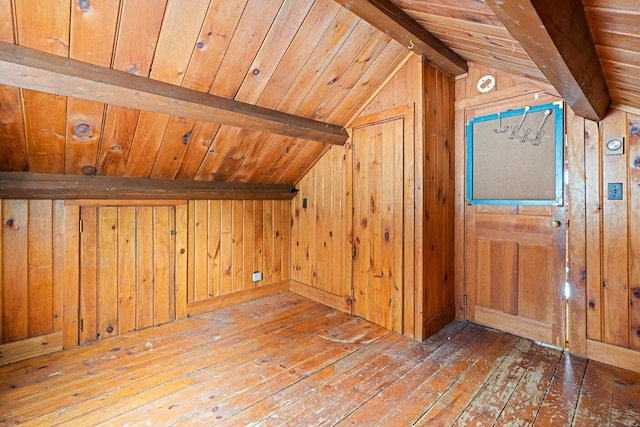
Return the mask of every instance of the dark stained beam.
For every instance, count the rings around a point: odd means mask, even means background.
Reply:
[[[135,200],[185,200],[208,199],[259,200],[291,200],[297,193],[293,185],[252,184],[242,183],[166,180],[138,178],[52,174],[40,174],[20,172],[0,172],[0,199],[72,199]]]
[[[340,145],[346,142],[349,136],[343,127],[285,113],[221,97],[99,66],[7,43],[0,41],[0,84],[19,87],[137,109],[151,111],[249,129],[268,132],[286,136]]]
[[[576,114],[585,118],[597,121],[603,118],[611,103],[611,98],[595,47],[581,0],[486,0],[488,4],[504,24],[510,33],[522,46],[554,87]]]
[[[389,0],[335,0],[340,4],[379,30],[387,34],[402,45],[423,56],[430,62],[449,74],[455,76],[467,72],[467,62],[457,54],[399,7]]]

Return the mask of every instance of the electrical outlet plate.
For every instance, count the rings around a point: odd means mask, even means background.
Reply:
[[[258,271],[254,272],[252,277],[254,283],[255,282],[262,280],[262,273]]]
[[[622,192],[623,187],[622,183],[609,183],[608,186],[608,200],[622,200],[623,196]]]

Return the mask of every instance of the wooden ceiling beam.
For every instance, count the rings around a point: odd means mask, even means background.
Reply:
[[[588,119],[597,121],[603,118],[611,103],[611,98],[591,34],[584,8],[581,0],[509,0],[487,0],[487,3],[506,27],[511,35],[518,41],[550,82],[576,114]]]
[[[0,41],[0,84],[12,86],[137,109],[151,111],[242,128],[268,132],[286,136],[340,145],[346,142],[349,136],[343,127],[217,96],[146,78],[121,71],[98,66]]]
[[[467,62],[390,0],[335,0],[340,4],[376,28],[417,54],[424,56],[427,60],[449,74],[455,76],[467,72]]]
[[[201,199],[248,200],[291,200],[297,192],[293,185],[257,184],[225,182],[214,182],[118,177],[28,173],[24,172],[0,172],[0,199],[55,199],[148,200],[197,200]]]

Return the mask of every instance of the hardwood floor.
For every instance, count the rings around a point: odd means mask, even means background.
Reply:
[[[640,374],[585,360],[515,336],[474,325],[454,322],[422,344],[290,293],[285,293],[174,323],[100,341],[94,344],[0,367],[0,425],[174,425],[178,424],[238,426],[250,424],[281,425],[451,425],[640,426]]]

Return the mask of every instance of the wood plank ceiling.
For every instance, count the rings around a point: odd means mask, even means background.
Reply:
[[[548,82],[541,70],[517,39],[510,33],[485,0],[393,0],[406,12],[468,62],[482,65],[523,77]],[[623,107],[630,107],[637,111],[640,107],[640,31],[637,24],[640,17],[640,3],[636,0],[582,0],[590,30],[605,77],[607,86],[614,104]],[[573,24],[573,17],[561,14],[563,9],[557,8],[561,19]],[[554,1],[531,1],[531,3],[553,5]],[[522,3],[519,0],[507,3]]]
[[[0,42],[32,49],[195,91],[334,125],[345,126],[407,57],[410,47],[393,40],[393,31],[380,31],[348,10],[356,4],[367,9],[366,1],[354,0],[143,0],[37,0],[0,0]],[[17,84],[0,87],[0,171],[58,174],[270,184],[294,185],[329,147],[324,142],[242,127],[235,127],[163,110],[137,109],[128,104],[103,102],[28,89]],[[395,4],[464,60],[547,83],[545,74],[484,0],[394,0]],[[613,103],[640,110],[640,34],[635,23],[640,15],[640,3],[635,0],[582,0]],[[396,7],[385,0],[371,0],[381,8]],[[69,64],[69,74],[78,68]]]
[[[192,0],[186,2],[173,0],[47,1],[0,0],[1,41],[125,72],[209,94],[342,126],[407,56],[406,49],[331,0]],[[294,184],[328,147],[322,142],[223,125],[217,123],[25,89],[4,86],[0,89],[1,139],[0,170],[45,173],[253,183]]]

